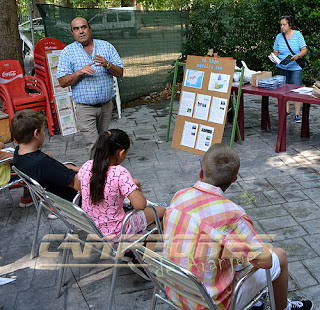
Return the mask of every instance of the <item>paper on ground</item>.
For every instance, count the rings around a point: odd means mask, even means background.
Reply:
[[[17,279],[4,278],[0,278],[0,285],[4,285],[14,281]]]

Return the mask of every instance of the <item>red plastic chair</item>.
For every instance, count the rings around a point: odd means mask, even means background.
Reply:
[[[46,85],[48,92],[51,107],[52,115],[55,127],[55,132],[58,132],[58,122],[57,115],[54,102],[53,91],[51,84],[49,70],[47,63],[46,56],[47,51],[61,50],[67,45],[59,40],[54,38],[47,37],[42,39],[35,45],[34,54],[35,76],[43,79]]]
[[[41,78],[32,76],[23,76],[23,72],[20,63],[16,60],[4,60],[0,62],[0,99],[3,103],[3,111],[9,115],[10,122],[16,112],[24,109],[45,110],[48,120],[48,127],[50,135],[54,135],[54,126],[48,93],[44,82]],[[27,93],[28,90],[36,91],[37,92]]]

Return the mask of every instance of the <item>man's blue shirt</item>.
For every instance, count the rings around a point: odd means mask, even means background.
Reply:
[[[119,55],[113,45],[106,41],[93,39],[94,47],[91,58],[83,48],[82,44],[76,41],[66,46],[62,51],[59,58],[59,62],[56,75],[57,79],[58,79],[66,75],[69,75],[81,69],[86,65],[92,63],[95,55],[99,55],[105,58],[109,62],[116,66],[124,67]],[[109,101],[114,97],[113,80],[113,76],[107,69],[102,66],[98,66],[92,65],[91,67],[96,71],[92,76],[85,74],[73,85],[71,86],[72,90],[72,100],[78,103],[92,105]]]

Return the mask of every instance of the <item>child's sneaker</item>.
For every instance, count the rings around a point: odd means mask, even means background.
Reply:
[[[301,117],[298,115],[296,115],[294,120],[295,120],[296,123],[301,123]]]
[[[49,213],[47,218],[53,220],[58,218],[55,214],[51,213]]]
[[[21,196],[19,206],[22,208],[28,207],[33,205],[33,201],[31,196],[29,197],[27,197]]]
[[[307,300],[297,301],[292,301],[288,299],[288,304],[285,310],[311,310],[313,309],[313,305],[312,301]]]

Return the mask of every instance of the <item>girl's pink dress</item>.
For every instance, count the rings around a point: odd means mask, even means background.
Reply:
[[[109,167],[106,179],[106,184],[104,190],[104,200],[96,204],[92,204],[90,197],[90,181],[92,173],[91,173],[93,161],[89,159],[81,168],[78,173],[78,177],[81,183],[82,208],[94,221],[104,235],[111,235],[115,239],[119,239],[122,222],[125,216],[125,213],[123,209],[123,202],[126,197],[138,188],[128,170],[120,165]],[[130,222],[136,226],[136,231],[129,232],[134,233],[140,231],[146,227],[144,212],[137,212],[137,216],[131,216],[135,218]]]

